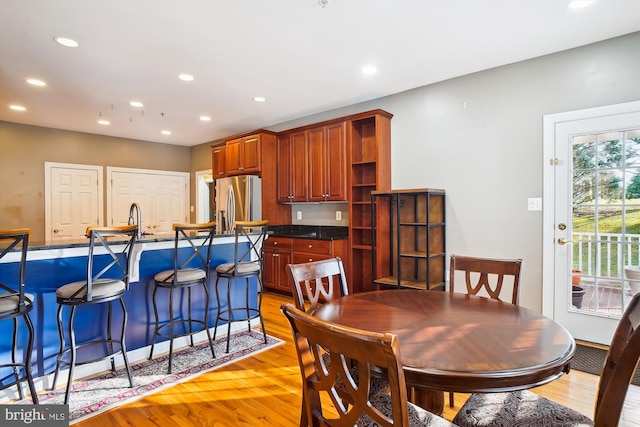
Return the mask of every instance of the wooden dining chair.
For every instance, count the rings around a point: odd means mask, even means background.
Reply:
[[[525,426],[581,426],[612,427],[618,425],[628,388],[640,358],[640,294],[636,294],[631,301],[621,318],[612,340],[601,372],[593,420],[574,410],[526,390],[507,393],[483,394],[478,393],[471,396],[458,412],[453,422],[463,427],[519,425]]]
[[[523,263],[521,259],[496,259],[461,256],[452,254],[450,257],[449,284],[449,292],[455,292],[456,276],[464,274],[464,282],[466,289],[466,293],[472,295],[485,295],[493,299],[502,300],[501,296],[503,288],[506,279],[511,288],[511,303],[517,305],[519,301],[519,285],[522,268]],[[449,407],[454,408],[454,396],[453,392],[449,392]]]
[[[348,286],[342,261],[340,257],[297,264],[289,264],[285,266],[291,287],[296,308],[310,314],[314,312],[322,302],[327,302],[348,295]],[[375,394],[388,388],[388,382],[383,378],[374,376],[370,382],[370,393]],[[305,408],[303,405],[301,417],[301,426],[306,424]],[[357,368],[352,366],[352,375],[358,380]],[[325,364],[331,363],[327,353],[325,353]]]
[[[289,264],[285,267],[287,272],[293,295],[295,307],[308,313],[313,313],[321,303],[348,295],[348,289],[346,276],[341,258],[337,257],[328,259],[296,264]]]
[[[408,402],[404,373],[399,353],[399,344],[397,336],[389,333],[379,333],[350,328],[324,321],[296,308],[291,304],[280,307],[291,326],[302,377],[304,402],[309,426],[329,425],[338,427],[345,426],[393,426],[397,427],[418,426],[452,426],[449,422]],[[369,389],[373,371],[378,366],[386,367],[388,374],[390,392],[371,395]],[[357,364],[359,375],[359,383],[354,379],[350,367]],[[331,363],[327,366],[324,355],[328,353]]]
[[[466,292],[471,295],[476,295],[484,291],[488,297],[505,301],[501,296],[502,291],[505,284],[505,278],[508,278],[507,282],[511,285],[511,295],[510,302],[517,305],[519,301],[519,285],[523,261],[520,259],[496,259],[461,256],[452,254],[450,257],[450,267],[449,288],[450,292],[455,292],[455,286],[456,272],[464,272]]]

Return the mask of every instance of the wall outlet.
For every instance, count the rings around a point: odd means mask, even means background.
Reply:
[[[297,220],[302,220],[302,211],[296,211]]]
[[[335,219],[338,221],[342,220],[342,212],[338,210],[335,213]]]

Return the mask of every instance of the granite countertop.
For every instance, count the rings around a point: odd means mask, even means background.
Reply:
[[[89,247],[89,238],[80,238],[78,239],[66,240],[62,242],[50,243],[49,244],[39,241],[30,241],[29,244],[28,250],[63,249],[81,247]],[[170,232],[168,233],[145,234],[140,238],[136,240],[136,243],[148,243],[173,241],[175,238],[175,232]],[[227,237],[235,237],[235,234],[232,233],[228,234],[216,234],[213,239]]]
[[[322,240],[340,240],[348,238],[348,227],[332,226],[300,225],[269,225],[269,236],[277,237],[300,238]]]
[[[303,238],[321,240],[339,240],[348,238],[348,227],[328,226],[302,225],[274,225],[269,227],[269,235],[275,237]],[[34,241],[29,241],[29,250],[62,249],[80,247],[88,247],[89,243],[87,238],[81,239],[68,240],[63,242],[49,243]],[[173,240],[175,236],[173,232],[168,233],[146,234],[136,241],[139,243],[164,242]],[[230,237],[234,237],[235,233],[229,233],[225,234],[216,234],[214,238]]]

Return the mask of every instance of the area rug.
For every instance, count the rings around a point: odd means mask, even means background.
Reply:
[[[600,375],[607,354],[607,350],[593,347],[585,345],[577,344],[576,348],[576,352],[571,362],[571,368],[577,370],[589,373],[596,375]],[[640,386],[640,369],[637,369],[632,379],[631,383]]]
[[[243,331],[232,335],[229,353],[226,353],[226,336],[217,339],[214,343],[216,358],[212,358],[210,347],[206,341],[192,347],[187,347],[173,353],[172,374],[167,374],[168,354],[156,358],[131,365],[134,387],[130,389],[125,367],[120,370],[75,382],[72,387],[69,409],[69,419],[71,424],[99,413],[193,378],[197,376],[282,344],[281,340],[269,336],[265,345],[263,333]],[[40,404],[54,405],[63,403],[65,387],[59,386],[53,391],[45,391],[38,395]],[[31,399],[25,399],[14,403],[19,404],[32,404]]]

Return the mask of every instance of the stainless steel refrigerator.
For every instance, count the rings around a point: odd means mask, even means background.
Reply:
[[[214,203],[215,217],[217,233],[222,234],[233,233],[235,221],[256,221],[262,219],[261,201],[262,197],[261,178],[257,176],[247,175],[215,179],[215,194]]]

